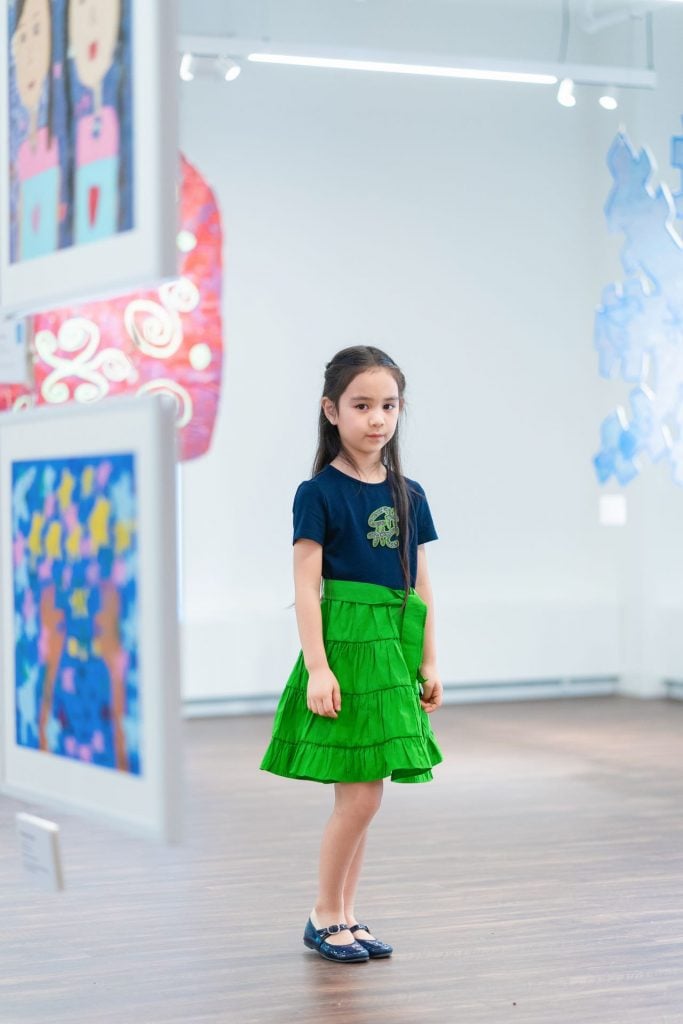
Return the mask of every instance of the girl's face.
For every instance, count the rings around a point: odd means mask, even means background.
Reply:
[[[15,62],[17,87],[22,104],[29,110],[36,110],[39,106],[44,83],[51,70],[50,64],[52,47],[51,38],[51,16],[49,0],[26,0],[23,11],[12,38],[12,51]]]
[[[112,65],[118,40],[121,15],[121,0],[70,0],[68,24],[69,47],[74,58],[78,77],[84,86],[93,89],[99,86]]]
[[[368,456],[380,452],[393,436],[397,427],[399,414],[403,403],[399,396],[398,386],[392,373],[383,367],[360,372],[352,381],[340,398],[337,408],[329,398],[323,398],[322,406],[327,419],[338,427],[342,444],[353,455]]]

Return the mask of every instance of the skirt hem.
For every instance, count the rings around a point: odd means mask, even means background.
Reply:
[[[442,762],[442,756],[435,743],[427,739],[420,750],[415,750],[416,741],[391,740],[364,750],[360,748],[324,747],[300,741],[296,743],[273,737],[260,766],[261,770],[284,777],[326,783],[368,782],[388,778],[393,782],[411,783],[432,781],[431,768]]]

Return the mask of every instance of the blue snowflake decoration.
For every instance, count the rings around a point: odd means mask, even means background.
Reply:
[[[674,482],[683,486],[683,243],[679,229],[683,222],[683,188],[673,196],[665,184],[653,185],[656,163],[646,148],[636,152],[626,134],[618,133],[610,149],[607,162],[615,183],[604,207],[609,230],[625,235],[621,258],[625,273],[625,280],[606,286],[595,319],[594,343],[598,354],[600,375],[609,379],[618,377],[635,386],[630,393],[630,409],[619,406],[601,424],[601,449],[593,460],[598,480],[602,484],[614,477],[623,487],[638,475],[646,458],[653,462],[667,457]],[[683,136],[676,136],[672,143],[672,165],[683,174]]]

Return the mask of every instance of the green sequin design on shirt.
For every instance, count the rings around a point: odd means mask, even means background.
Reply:
[[[373,549],[379,546],[394,549],[399,546],[399,527],[394,507],[383,506],[372,512],[368,519],[368,524],[372,529],[367,535],[368,540],[372,541]]]

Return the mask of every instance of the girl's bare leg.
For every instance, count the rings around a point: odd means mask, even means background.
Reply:
[[[321,845],[318,898],[310,917],[315,927],[320,928],[345,921],[344,912],[347,908],[344,901],[345,886],[359,847],[370,823],[381,803],[383,785],[382,780],[364,783],[336,783],[334,809],[324,831]],[[325,940],[334,944],[347,944],[354,940],[348,929],[329,937]],[[354,894],[362,861],[362,851],[353,884]]]
[[[348,871],[343,893],[344,906],[343,921],[351,926],[359,923],[355,913],[355,898],[364,858],[368,832],[367,828],[359,843]],[[363,930],[353,933],[354,937],[362,939],[375,938],[368,932]]]

